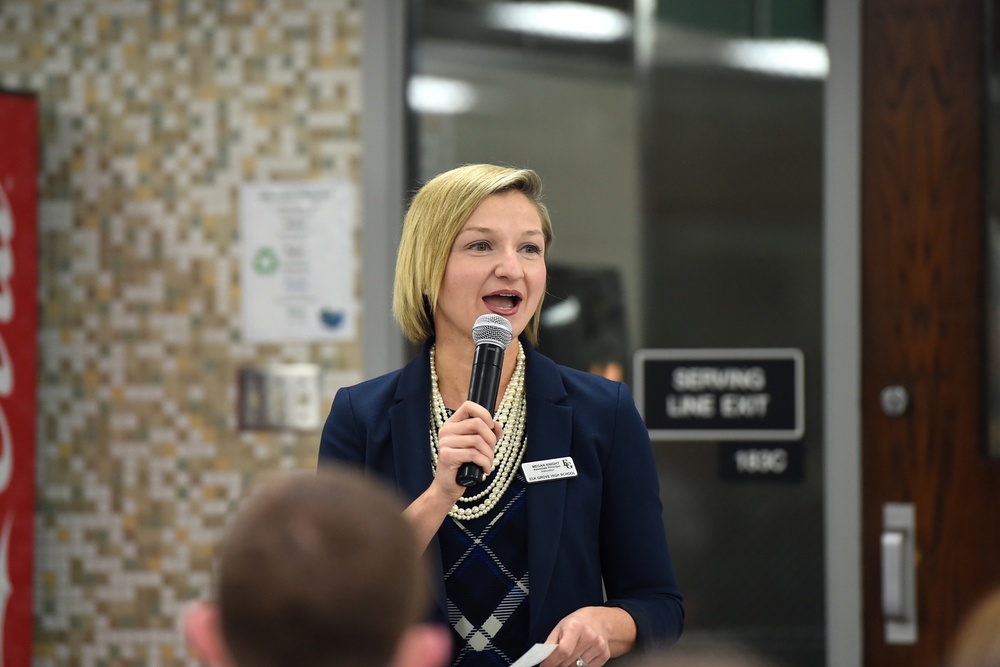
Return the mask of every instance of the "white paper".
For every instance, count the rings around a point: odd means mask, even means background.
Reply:
[[[355,185],[347,181],[319,181],[315,182],[251,184],[244,185],[240,192],[241,289],[243,336],[249,342],[294,342],[353,339],[356,335],[357,299],[355,285]]]
[[[542,644],[538,643],[531,647],[527,652],[511,665],[511,667],[533,667],[544,660],[557,648],[558,644]]]

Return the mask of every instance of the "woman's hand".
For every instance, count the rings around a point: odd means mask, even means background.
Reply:
[[[539,667],[580,667],[579,660],[588,667],[601,667],[610,659],[627,653],[634,645],[636,629],[634,621],[629,613],[618,607],[583,607],[563,618],[544,642],[558,644],[558,648]]]
[[[465,401],[444,424],[440,430],[438,438],[438,460],[436,474],[433,484],[438,491],[451,498],[453,503],[464,494],[465,488],[456,481],[457,474],[462,465],[472,462],[484,470],[484,475],[491,474],[496,443],[502,435],[502,429],[485,408],[471,401]]]
[[[502,432],[500,425],[494,422],[491,414],[483,407],[471,401],[465,401],[443,425],[438,435],[438,461],[435,477],[428,489],[411,503],[404,514],[414,528],[420,547],[425,548],[433,538],[451,509],[466,489],[456,481],[457,472],[463,464],[471,462],[482,467],[486,475],[492,471],[494,451]]]

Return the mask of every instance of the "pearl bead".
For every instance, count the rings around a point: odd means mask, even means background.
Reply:
[[[525,431],[526,411],[526,400],[524,389],[525,355],[519,341],[517,364],[493,419],[502,425],[504,435],[498,442],[494,452],[493,478],[485,490],[470,497],[461,497],[448,513],[455,519],[473,519],[483,516],[492,510],[509,487],[522,461],[526,445]],[[436,473],[438,461],[438,433],[449,415],[439,389],[435,360],[435,346],[430,349],[431,398],[430,413],[430,440],[432,473]],[[460,504],[470,505],[463,508]]]

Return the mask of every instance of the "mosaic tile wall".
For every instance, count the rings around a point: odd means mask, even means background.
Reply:
[[[241,341],[237,200],[241,183],[345,178],[358,182],[360,166],[360,0],[0,0],[0,88],[35,91],[41,108],[40,241],[40,351],[34,664],[40,666],[194,665],[175,630],[182,602],[208,593],[214,546],[228,517],[250,484],[273,471],[314,467],[319,433],[240,433],[235,416],[238,368],[264,362],[314,362],[324,371],[323,406],[328,406],[339,379],[359,374],[359,342],[254,346]]]

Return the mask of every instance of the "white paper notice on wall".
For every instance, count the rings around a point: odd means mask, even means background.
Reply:
[[[348,181],[318,181],[312,182],[244,184],[240,191],[241,298],[243,337],[248,342],[290,342],[348,340],[355,338],[357,313],[355,245],[356,186]]]

